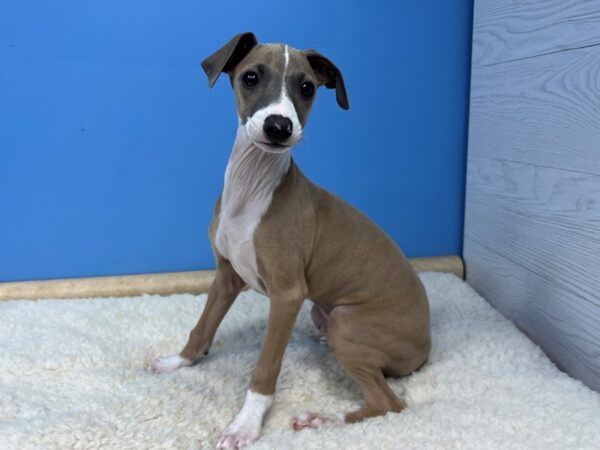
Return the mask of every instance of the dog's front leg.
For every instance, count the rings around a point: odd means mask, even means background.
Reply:
[[[217,268],[215,279],[210,287],[206,304],[199,321],[190,333],[188,341],[182,351],[178,354],[157,358],[152,361],[150,368],[153,372],[159,373],[172,371],[182,367],[192,365],[197,358],[208,353],[218,327],[239,293],[245,284],[233,268],[230,262],[217,255]]]
[[[252,377],[249,389],[243,406],[235,418],[221,435],[217,444],[217,449],[239,449],[256,440],[259,436],[264,416],[271,405],[285,350],[297,316],[306,294],[306,289],[288,289],[270,293],[270,309],[267,329],[264,344]]]

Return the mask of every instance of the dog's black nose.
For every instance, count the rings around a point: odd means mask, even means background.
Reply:
[[[286,141],[291,136],[293,128],[292,122],[290,119],[280,115],[268,115],[264,122],[263,129],[266,136],[271,143],[280,144]]]

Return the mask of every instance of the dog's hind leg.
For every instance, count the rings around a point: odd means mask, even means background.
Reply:
[[[364,406],[353,412],[346,414],[343,419],[327,417],[312,413],[304,413],[294,419],[292,427],[296,430],[340,425],[344,423],[353,423],[368,418],[383,415],[389,412],[399,412],[405,408],[404,403],[399,399],[386,382],[384,375],[384,369],[387,365],[389,357],[380,346],[380,338],[371,332],[362,334],[356,330],[375,330],[372,323],[368,328],[364,322],[372,320],[372,317],[357,309],[357,306],[341,306],[333,309],[330,315],[328,342],[340,363],[359,385],[365,401]]]
[[[339,426],[345,423],[354,423],[370,417],[384,415],[389,412],[400,412],[406,407],[391,389],[385,379],[381,367],[372,363],[368,348],[361,348],[357,346],[355,350],[364,352],[363,361],[359,362],[355,359],[348,360],[336,352],[338,359],[342,365],[358,383],[366,403],[358,410],[349,413],[342,417],[329,417],[309,412],[305,412],[294,418],[292,426],[296,431],[306,428],[317,428]]]
[[[149,369],[156,373],[169,372],[185,366],[191,366],[197,358],[208,353],[218,327],[239,293],[246,284],[235,271],[229,261],[217,255],[217,269],[215,279],[210,288],[206,305],[198,322],[189,335],[189,339],[181,352],[177,355],[173,355],[157,358],[152,361]]]

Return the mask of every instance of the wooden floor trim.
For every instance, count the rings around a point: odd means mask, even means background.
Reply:
[[[179,293],[191,293],[195,294],[207,292],[214,278],[214,270],[197,271],[102,277],[65,279],[37,281],[6,282],[0,283],[0,300],[21,300],[108,297],[127,297],[145,294],[168,295]],[[431,271],[450,272],[464,279],[464,268],[462,260],[459,256],[441,256],[439,257],[411,258],[410,261],[417,271]]]

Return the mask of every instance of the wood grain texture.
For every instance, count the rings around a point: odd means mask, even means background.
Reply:
[[[600,175],[581,173],[517,162],[501,161],[470,154],[468,164],[464,246],[463,255],[466,266],[467,281],[538,343],[559,366],[600,391]]]
[[[556,302],[561,298],[574,300],[569,288],[549,277],[523,266],[513,259],[509,259],[497,252],[498,246],[491,248],[483,245],[472,238],[465,244],[465,257],[467,277],[470,284],[499,310],[510,319],[535,342],[540,345],[547,355],[563,370],[582,381],[592,388],[600,391],[600,354],[598,350],[598,322],[586,317],[576,308],[570,308]]]
[[[466,263],[467,281],[534,339],[558,365],[600,391],[600,176],[515,162],[502,161],[470,155],[468,164],[464,246],[463,255]]]
[[[475,0],[468,159],[463,253],[467,281],[534,340],[564,370],[600,391],[600,1],[542,0]]]
[[[600,236],[600,177],[514,163],[473,158],[469,161],[467,197],[469,225],[465,231],[465,241],[474,241],[517,263],[531,271],[567,288],[579,302],[575,304],[571,298],[558,298],[555,303],[567,309],[575,308],[595,323],[596,329],[600,330]],[[595,340],[600,351],[600,333]]]
[[[473,67],[478,67],[586,46],[600,44],[600,0],[483,0],[476,0],[474,6],[474,18],[472,59]]]
[[[600,174],[600,46],[481,68],[474,68],[472,72],[469,136],[469,154],[475,156],[483,156],[502,160],[515,161],[587,173]]]

